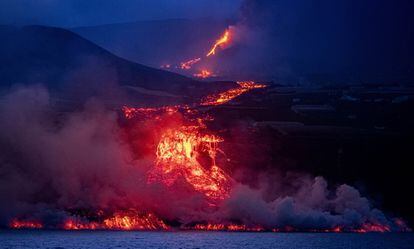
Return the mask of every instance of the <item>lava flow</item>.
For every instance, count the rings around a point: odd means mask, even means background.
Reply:
[[[210,50],[207,54],[206,56],[208,57],[212,55],[215,55],[216,53],[217,48],[221,48],[222,49],[226,46],[227,46],[230,41],[231,38],[230,31],[231,30],[227,29],[222,36],[218,39]]]
[[[166,106],[157,108],[139,108],[123,107],[124,114],[127,119],[135,118],[144,119],[152,118],[158,120],[164,114],[172,114],[181,111],[189,124],[167,129],[163,132],[156,148],[156,160],[154,168],[149,172],[148,177],[149,182],[161,181],[168,186],[173,185],[178,179],[183,178],[192,186],[194,190],[202,193],[211,200],[221,200],[227,197],[231,188],[231,178],[217,165],[216,160],[217,153],[220,152],[218,145],[224,139],[207,131],[205,124],[206,118],[199,116],[192,118],[188,116],[188,113],[197,114],[197,111],[186,106]],[[225,103],[246,92],[253,89],[266,87],[263,85],[257,84],[251,81],[238,82],[240,87],[215,95],[208,96],[206,100],[200,105],[219,105]],[[208,165],[203,165],[200,161],[201,154],[208,158]]]
[[[144,230],[142,231],[151,230],[168,230],[169,226],[167,225],[160,219],[151,213],[140,215],[136,212],[130,212],[117,212],[112,216],[107,218],[100,222],[96,221],[91,222],[83,220],[79,218],[68,218],[63,225],[63,229],[68,230]]]
[[[240,87],[231,89],[227,91],[212,95],[207,96],[202,102],[201,105],[207,106],[212,105],[219,105],[224,104],[245,93],[253,89],[265,88],[266,86],[267,85],[259,84],[254,83],[256,82],[250,81],[245,81],[243,82],[236,82],[238,83]]]
[[[179,177],[183,177],[196,191],[203,193],[210,199],[223,199],[227,197],[230,189],[230,179],[222,169],[216,165],[216,157],[218,150],[217,144],[224,140],[217,136],[209,134],[202,134],[200,126],[183,126],[178,129],[172,130],[167,130],[163,135],[157,147],[157,160],[155,168],[150,173],[150,181],[161,179],[167,185],[172,185]],[[199,159],[199,155],[204,153],[209,157],[211,164],[207,169],[200,164]]]
[[[223,142],[223,138],[213,134],[207,130],[204,123],[206,119],[202,117],[198,117],[194,120],[187,115],[186,120],[191,124],[166,129],[162,134],[157,146],[156,155],[156,160],[154,168],[149,172],[148,177],[149,182],[161,181],[168,186],[173,185],[178,179],[183,178],[192,186],[194,190],[204,194],[210,200],[222,200],[227,197],[231,188],[231,178],[217,165],[216,160],[217,153],[219,152],[218,143]],[[156,108],[137,108],[123,107],[125,117],[129,119],[133,117],[144,118],[151,118],[159,119],[162,113],[176,113],[181,109],[185,110],[183,114],[192,113],[197,113],[194,109],[193,111],[187,106],[183,107],[177,106],[168,106]],[[215,95],[208,96],[206,100],[200,105],[219,105],[225,103],[250,90],[265,87],[252,81],[238,82],[240,87]],[[202,164],[200,161],[201,154],[207,157],[209,162],[207,166]]]
[[[281,195],[269,201],[262,200],[260,192],[237,182],[226,170],[224,145],[225,133],[220,130],[211,130],[213,117],[203,112],[212,110],[204,106],[215,106],[224,104],[249,91],[267,87],[252,81],[242,81],[235,88],[208,96],[199,103],[191,105],[178,105],[158,107],[143,107],[137,108],[124,106],[122,110],[126,122],[124,126],[120,127],[123,145],[122,152],[126,148],[134,157],[126,164],[111,164],[106,170],[110,171],[95,189],[99,192],[106,188],[106,194],[95,199],[96,192],[82,200],[97,200],[75,208],[69,208],[73,201],[59,209],[59,217],[66,214],[59,222],[33,219],[11,219],[9,227],[13,229],[31,229],[56,228],[68,230],[170,230],[176,229],[208,231],[271,232],[353,232],[357,233],[401,231],[410,231],[402,219],[385,219],[379,221],[369,216],[361,216],[361,221],[350,224],[345,221],[348,210],[357,213],[355,206],[366,212],[371,209],[355,189],[348,186],[341,188],[332,196],[328,196],[325,181],[315,179],[311,185],[304,185],[299,194],[290,197]],[[317,221],[339,221],[326,224],[315,223],[317,229],[308,228],[310,223],[300,224],[293,218],[299,216],[301,220],[314,219],[316,214]],[[314,202],[306,194],[309,189],[322,200],[323,205],[312,206]],[[82,181],[81,191],[88,191],[90,181]],[[99,171],[87,180],[99,181]],[[277,219],[284,215],[289,216],[291,220]],[[301,210],[310,210],[308,216]],[[347,210],[342,213],[337,212],[342,209]],[[24,214],[17,217],[28,217]],[[95,211],[90,211],[91,205]],[[119,157],[123,159],[123,152]],[[98,166],[103,162],[99,160]]]
[[[222,36],[217,40],[215,42],[211,47],[209,51],[203,58],[199,57],[185,61],[182,62],[177,65],[173,67],[179,69],[184,70],[192,70],[195,65],[200,63],[205,58],[215,55],[218,49],[224,49],[229,46],[230,42],[231,44],[231,39],[232,35],[230,29],[228,29],[230,28],[226,29]],[[193,76],[198,78],[202,78],[203,79],[215,76],[215,75],[211,69],[204,69],[196,68],[196,73],[193,73]],[[172,67],[171,64],[164,64],[160,67],[164,69],[169,69]]]
[[[156,147],[154,167],[148,173],[148,183],[161,182],[170,187],[182,178],[191,186],[193,190],[203,194],[209,200],[211,204],[216,201],[225,199],[228,195],[231,187],[231,178],[217,165],[216,158],[220,150],[218,144],[223,142],[223,138],[210,132],[206,127],[205,122],[210,120],[210,117],[198,114],[197,110],[189,108],[188,106],[169,106],[171,107],[148,108],[138,108],[124,107],[123,111],[126,118],[149,119],[162,121],[163,115],[169,115],[179,112],[183,115],[186,121],[185,124],[181,124],[173,127],[164,127],[162,131]]]
[[[215,75],[211,72],[207,70],[202,70],[199,72],[194,74],[193,76],[195,77],[205,79],[213,76]]]
[[[201,58],[195,58],[197,59],[188,60],[190,61],[183,62],[180,64],[180,68],[184,70],[188,70],[192,68],[193,65],[201,61]]]

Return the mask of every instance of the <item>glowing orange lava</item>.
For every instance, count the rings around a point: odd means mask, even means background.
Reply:
[[[9,223],[10,228],[17,229],[39,229],[43,228],[43,224],[41,222],[37,221],[33,221],[23,220],[14,219]]]
[[[202,70],[198,73],[196,73],[192,76],[199,78],[204,78],[202,79],[208,78],[214,76],[213,73],[208,70]]]
[[[64,230],[166,230],[170,228],[160,219],[151,213],[140,215],[135,212],[118,212],[112,216],[103,220],[102,222],[92,222],[84,221],[80,219],[76,218],[68,218],[65,222],[63,226]]]
[[[166,230],[170,228],[160,219],[154,215],[150,213],[143,215],[134,215],[118,213],[112,217],[104,220],[103,223],[105,229],[116,230]]]
[[[215,55],[217,48],[222,48],[222,49],[230,42],[231,36],[230,31],[228,28],[224,33],[215,43],[211,49],[207,54],[206,56],[208,57],[212,55]]]
[[[228,196],[230,188],[230,182],[229,178],[223,170],[216,165],[216,157],[218,150],[218,143],[224,140],[217,136],[209,134],[203,134],[201,131],[202,126],[183,126],[179,128],[167,130],[162,136],[158,144],[156,153],[157,159],[156,166],[150,173],[149,181],[160,180],[167,185],[172,185],[180,178],[184,178],[195,190],[205,194],[209,199],[223,199]],[[210,166],[206,169],[199,161],[199,155],[204,154],[210,159]]]
[[[249,226],[237,224],[214,224],[208,223],[210,224],[197,224],[194,226],[190,228],[190,229],[202,231],[224,231],[243,232],[261,232],[266,230],[263,227],[259,226]]]
[[[184,109],[188,109],[187,108],[186,106],[173,106],[153,107],[154,108],[149,107],[141,108],[137,108],[125,106],[123,106],[122,109],[123,115],[124,113],[125,118],[130,119],[135,117],[146,118],[159,118],[159,115],[161,115],[165,113],[169,114],[173,114],[177,112],[180,108]]]
[[[207,106],[214,105],[212,106],[220,105],[224,104],[245,93],[253,89],[265,88],[266,86],[267,85],[259,84],[254,83],[256,82],[250,81],[245,81],[243,82],[236,82],[238,83],[240,87],[234,88],[224,92],[207,96],[202,102],[201,105]]]
[[[183,62],[180,64],[180,68],[184,70],[188,70],[192,68],[193,65],[201,61],[201,58],[195,58],[197,59],[188,60],[190,61]]]
[[[148,178],[149,182],[160,181],[169,186],[173,185],[179,179],[184,179],[197,191],[203,193],[209,200],[221,200],[226,198],[229,194],[232,180],[216,163],[216,158],[219,151],[218,144],[224,140],[220,137],[207,131],[204,121],[208,119],[199,118],[187,120],[192,124],[172,128],[168,128],[162,133],[157,146],[155,167],[148,172]],[[200,105],[219,105],[225,103],[238,96],[252,89],[267,87],[264,85],[257,84],[251,81],[238,82],[240,87],[226,91],[217,95],[208,96]],[[150,108],[137,108],[123,107],[124,116],[129,119],[134,117],[151,118],[158,118],[166,113],[174,113],[179,111],[184,108],[178,106],[166,106],[168,107]],[[184,114],[197,112],[186,106]],[[200,161],[201,156],[208,159],[207,166]]]

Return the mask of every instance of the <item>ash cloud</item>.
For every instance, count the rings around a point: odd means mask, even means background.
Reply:
[[[90,99],[81,111],[69,113],[58,113],[54,107],[47,91],[41,86],[27,88],[18,88],[2,98],[0,105],[0,226],[7,226],[11,219],[16,217],[42,220],[50,228],[59,227],[67,216],[76,215],[73,210],[80,210],[94,212],[101,210],[113,212],[132,208],[144,212],[153,212],[163,219],[186,224],[215,221],[224,223],[234,221],[249,225],[259,225],[269,228],[277,227],[282,228],[291,226],[297,229],[329,229],[338,226],[357,228],[364,224],[385,224],[397,230],[402,229],[394,226],[393,220],[371,206],[370,202],[351,186],[343,185],[331,190],[323,178],[300,175],[288,178],[278,177],[274,174],[266,174],[257,186],[246,183],[235,183],[229,198],[225,200],[215,209],[211,209],[202,194],[188,188],[185,184],[171,187],[167,187],[160,182],[148,183],[146,176],[154,161],[153,153],[146,150],[148,141],[143,134],[159,129],[150,123],[143,126],[133,126],[135,134],[128,133],[118,120],[118,114],[105,108],[98,99]]]
[[[323,0],[311,1],[293,0],[295,1],[245,0],[241,6],[238,26],[242,27],[249,39],[239,44],[240,48],[229,58],[225,57],[225,68],[237,75],[247,76],[252,75],[268,77],[287,83],[297,83],[301,82],[318,83],[409,83],[414,79],[413,63],[411,59],[414,53],[412,44],[414,40],[412,24],[414,20],[410,13],[414,10],[414,4],[410,1],[350,1],[346,0],[334,1]]]

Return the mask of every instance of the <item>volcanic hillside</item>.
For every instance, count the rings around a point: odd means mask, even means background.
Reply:
[[[205,18],[196,20],[182,19],[172,19],[152,21],[144,21],[129,23],[124,23],[103,25],[87,27],[80,27],[72,29],[72,31],[90,40],[116,54],[125,58],[157,67],[161,65],[170,62],[164,60],[182,60],[189,59],[197,55],[197,51],[201,51],[208,50],[211,45],[219,34],[227,27],[226,21]]]
[[[0,42],[0,87],[7,88],[16,84],[43,84],[52,91],[78,97],[87,98],[91,96],[104,96],[108,98],[120,100],[124,103],[128,100],[133,101],[142,100],[146,98],[159,101],[164,100],[171,102],[176,102],[188,100],[188,96],[197,97],[210,91],[218,90],[211,86],[174,73],[152,68],[123,59],[114,55],[91,42],[70,31],[64,29],[40,26],[29,26],[23,27],[1,26],[0,33],[2,38]]]

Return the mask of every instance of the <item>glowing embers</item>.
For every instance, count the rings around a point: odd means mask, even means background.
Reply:
[[[17,229],[39,229],[43,228],[43,224],[41,222],[33,220],[24,220],[14,219],[10,222],[9,226],[10,228]]]
[[[221,48],[222,49],[226,47],[230,43],[231,39],[231,34],[229,29],[227,29],[224,33],[215,43],[207,54],[206,56],[208,57],[212,55],[215,55],[216,53],[217,48]]]
[[[63,226],[64,230],[168,230],[169,226],[167,225],[160,219],[153,214],[150,213],[146,214],[139,214],[136,212],[128,211],[130,212],[117,212],[112,216],[107,218],[100,222],[91,221],[93,222],[85,221],[78,218],[68,218],[65,222]]]
[[[149,173],[149,181],[153,181],[160,180],[164,183],[169,186],[173,185],[179,178],[184,178],[195,190],[204,194],[210,199],[223,199],[228,196],[230,189],[230,179],[223,170],[216,165],[216,155],[219,150],[217,144],[224,140],[218,136],[207,134],[202,134],[200,126],[183,126],[177,129],[169,129],[162,135],[157,147],[156,155],[157,159],[155,168]],[[207,158],[208,166],[203,166],[200,161],[202,155]]]
[[[265,88],[266,86],[267,85],[259,84],[254,83],[256,82],[250,81],[245,81],[243,82],[236,82],[238,83],[240,87],[234,88],[220,93],[207,96],[206,98],[202,100],[201,105],[207,106],[214,105],[219,105],[224,104],[245,93],[253,89]]]

